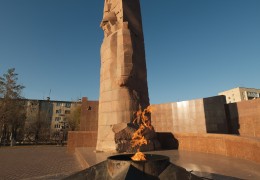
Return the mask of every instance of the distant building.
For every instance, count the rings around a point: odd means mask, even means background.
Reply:
[[[243,101],[248,100],[255,99],[260,97],[260,89],[250,88],[240,87],[239,87],[225,91],[219,93],[218,95],[225,95],[226,97],[226,101],[227,103],[231,103]]]
[[[27,99],[26,105],[26,118],[25,127],[29,127],[32,122],[33,124],[33,121],[38,120],[45,121],[45,122],[49,127],[49,133],[51,137],[57,132],[58,132],[62,129],[68,130],[68,125],[67,118],[68,116],[71,112],[72,108],[81,105],[81,100],[79,101],[55,101],[47,99],[48,100],[35,100]]]
[[[60,130],[61,129],[68,129],[68,126],[67,117],[71,112],[72,109],[77,106],[81,105],[81,101],[51,101],[51,102],[53,105],[53,113],[52,117],[51,126],[50,131],[51,129],[51,134]]]
[[[53,108],[52,102],[51,102],[47,100],[34,100],[26,99],[26,120],[25,125],[29,125],[33,120],[38,119],[44,114],[44,118],[43,118],[46,122],[50,124],[52,120]]]

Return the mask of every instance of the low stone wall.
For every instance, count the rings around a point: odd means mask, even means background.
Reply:
[[[259,154],[260,150],[260,139],[256,138],[249,138],[237,136],[230,135],[212,134],[208,134],[178,133],[174,133],[174,137],[178,140],[179,145],[178,149],[180,150],[193,151],[205,153],[209,153],[223,155],[232,157],[242,159],[253,161],[257,163],[260,163],[260,158]]]
[[[212,97],[187,101],[159,104],[152,105],[152,112],[151,116],[152,120],[152,124],[157,132],[162,132],[185,133],[228,133],[228,128],[226,115],[225,104],[226,103],[225,96],[216,96]]]
[[[238,134],[241,136],[253,137],[257,137],[260,138],[260,99],[256,99],[254,100],[244,101],[236,103],[227,104],[227,109],[229,113],[228,115],[230,120],[230,125],[231,133]]]
[[[69,153],[74,153],[76,147],[96,147],[97,137],[97,131],[69,131],[68,134],[68,142],[67,149]]]
[[[98,108],[99,102],[97,101],[90,101],[85,97],[83,97],[82,100],[81,112],[80,125],[80,131],[97,131],[98,129]]]

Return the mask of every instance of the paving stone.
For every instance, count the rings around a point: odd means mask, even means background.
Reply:
[[[46,146],[26,146],[22,147],[0,147],[0,179],[59,179],[62,177],[64,177],[76,172],[82,170],[80,165],[77,160],[75,156],[66,152],[66,147]]]

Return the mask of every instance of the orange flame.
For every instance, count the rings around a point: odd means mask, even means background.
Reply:
[[[137,145],[139,147],[138,150],[140,147],[141,145],[146,144],[147,144],[147,140],[145,138],[142,134],[142,133],[145,128],[145,126],[141,124],[138,130],[136,131],[135,132],[133,135],[131,143],[132,145],[132,147],[136,147]]]
[[[146,160],[145,156],[141,151],[140,153],[140,148],[143,144],[147,144],[147,141],[143,135],[145,128],[149,128],[152,129],[151,123],[150,119],[148,115],[149,114],[151,113],[151,106],[148,106],[147,108],[142,111],[141,107],[139,107],[139,110],[134,114],[136,114],[136,118],[134,119],[133,123],[136,124],[140,125],[138,130],[135,131],[133,135],[131,143],[132,147],[138,147],[137,152],[131,159],[137,161]]]
[[[145,156],[142,152],[138,152],[133,156],[131,158],[132,160],[137,161],[145,161],[146,160]]]

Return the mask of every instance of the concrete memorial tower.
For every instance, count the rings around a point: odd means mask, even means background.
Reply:
[[[129,151],[132,132],[139,128],[133,125],[133,121],[136,117],[135,112],[140,109],[144,109],[149,106],[149,101],[147,81],[147,75],[145,58],[144,41],[142,26],[140,6],[139,0],[105,0],[103,20],[100,25],[104,32],[104,37],[101,49],[100,90],[98,128],[97,151],[117,151],[122,152]],[[153,150],[159,144],[152,139],[156,139],[154,131],[148,133],[149,142],[145,149]]]

